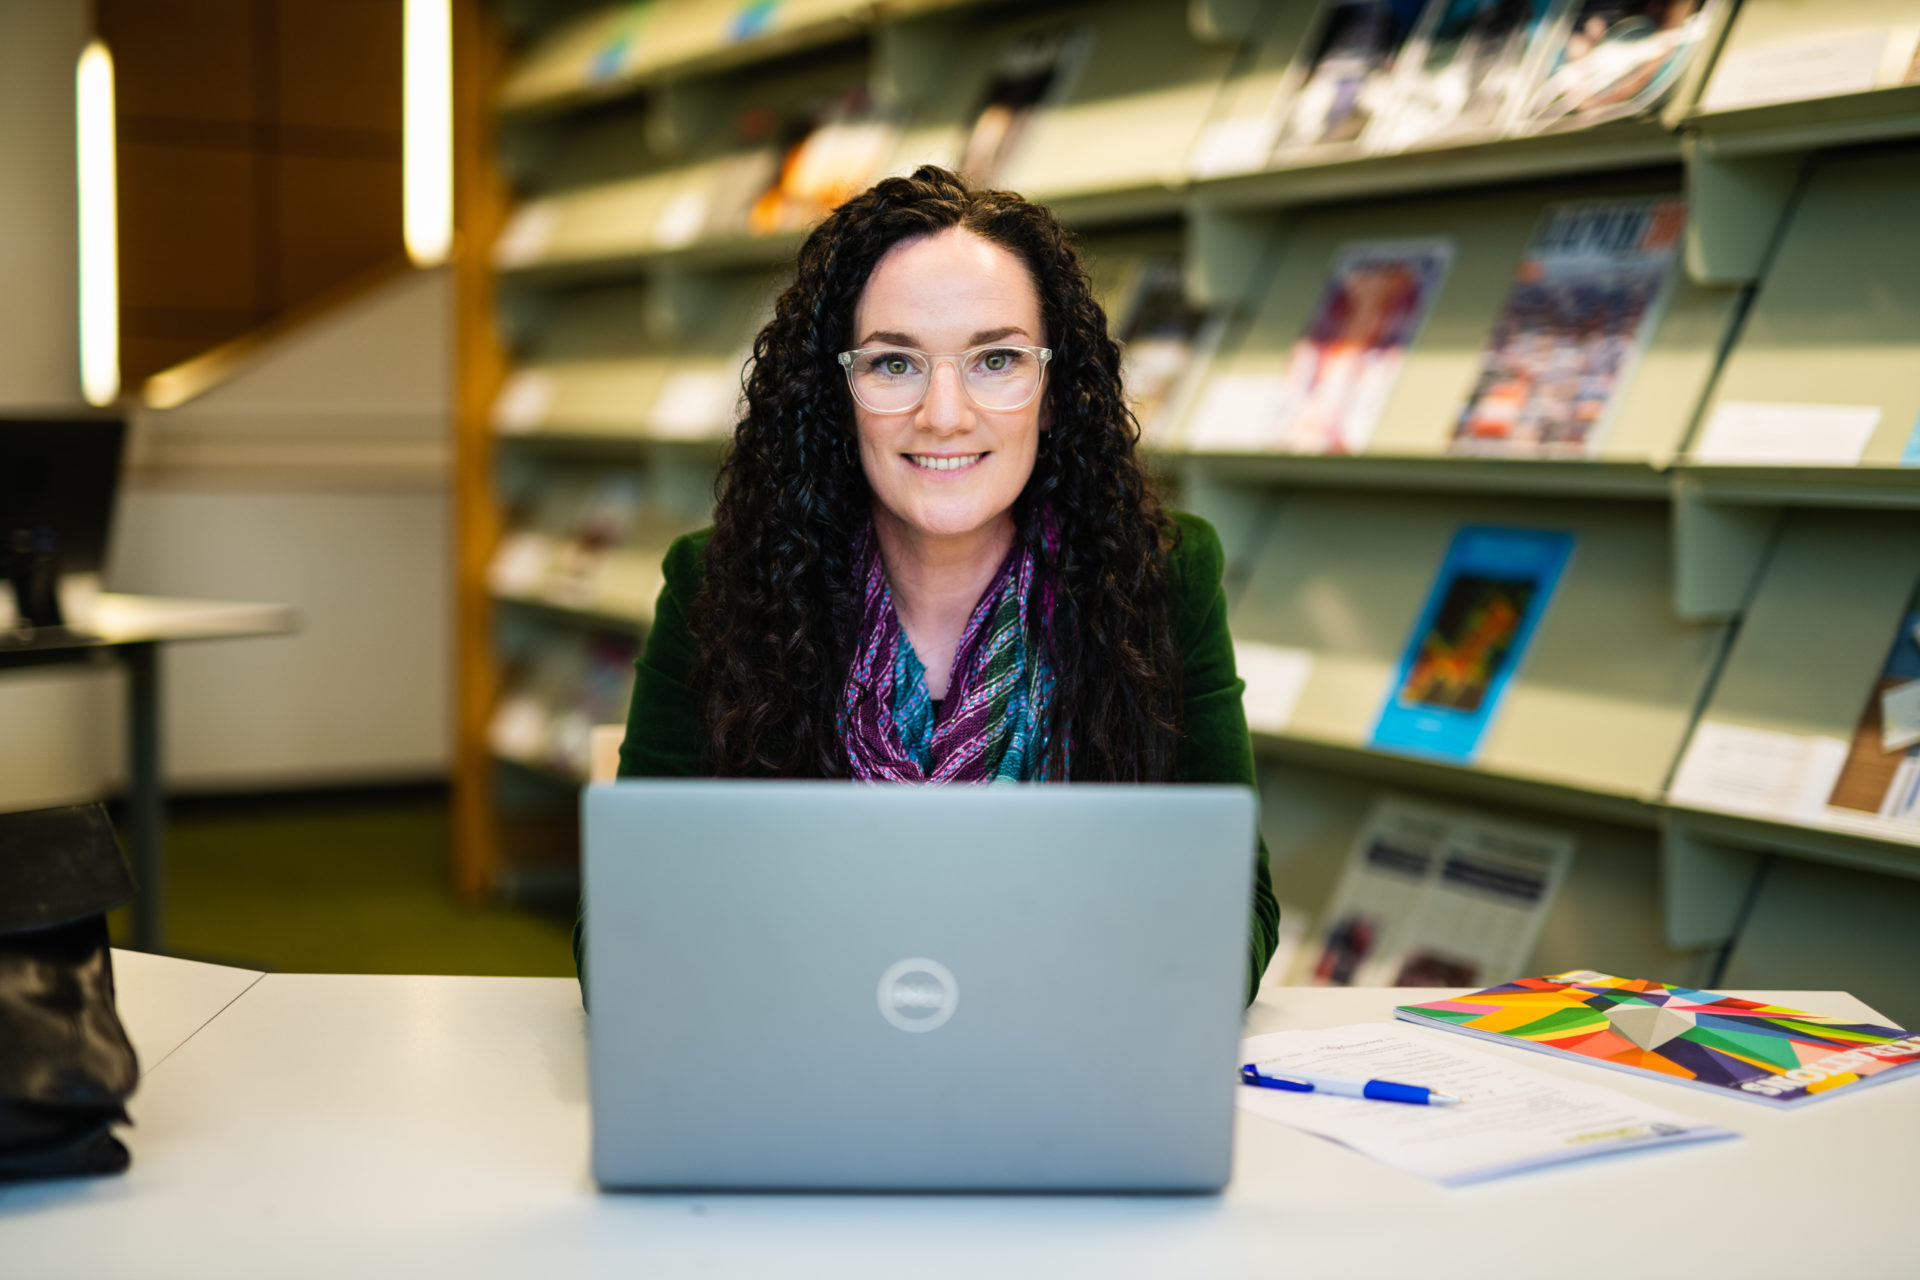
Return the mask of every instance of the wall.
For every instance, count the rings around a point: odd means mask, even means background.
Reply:
[[[447,768],[450,728],[451,593],[447,498],[450,299],[445,271],[405,271],[264,342],[207,389],[175,408],[136,413],[134,453],[111,558],[113,588],[153,594],[287,603],[301,610],[302,626],[295,636],[172,646],[165,657],[167,772],[174,787],[195,790],[259,789],[441,778]]]
[[[0,413],[82,409],[78,378],[74,70],[88,33],[86,0],[7,0],[0,4],[0,175],[0,332]],[[111,754],[107,735],[117,683],[97,673],[54,668],[0,677],[0,811],[85,799],[99,791]]]

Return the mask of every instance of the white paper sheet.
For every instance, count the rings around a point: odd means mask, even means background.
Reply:
[[[1880,406],[1773,403],[1727,401],[1718,405],[1693,453],[1693,461],[1718,464],[1805,465],[1857,466],[1880,421]]]
[[[1240,1057],[1273,1075],[1291,1070],[1360,1079],[1382,1079],[1436,1089],[1465,1099],[1458,1107],[1421,1106],[1241,1087],[1236,1098],[1242,1109],[1340,1143],[1377,1160],[1444,1185],[1457,1186],[1564,1162],[1634,1150],[1738,1136],[1732,1132],[1636,1099],[1604,1085],[1577,1082],[1449,1042],[1443,1034],[1386,1022],[1320,1030],[1288,1031],[1244,1039]]]

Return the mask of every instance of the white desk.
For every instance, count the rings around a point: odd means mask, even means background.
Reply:
[[[1186,1276],[1432,1277],[1908,1273],[1912,1137],[1920,1131],[1920,1084],[1895,1084],[1792,1114],[1610,1074],[1604,1082],[1743,1131],[1745,1139],[1617,1158],[1448,1191],[1256,1117],[1241,1115],[1234,1182],[1221,1198],[597,1195],[588,1178],[583,1016],[569,980],[267,974],[150,1071],[132,1105],[134,1166],[126,1177],[0,1190],[0,1270],[12,1278],[404,1275],[845,1277]],[[1250,1032],[1384,1018],[1401,992],[1281,989],[1253,1009]],[[129,1016],[208,976],[156,961],[123,969],[122,1002]],[[1763,993],[1765,998],[1870,1018],[1868,1008],[1838,993]],[[1581,1080],[1595,1071],[1488,1046]]]
[[[102,593],[95,598],[81,632],[44,628],[19,631],[0,623],[0,669],[116,660],[127,669],[127,833],[137,893],[134,903],[134,938],[143,951],[162,951],[165,883],[162,760],[160,649],[164,643],[283,635],[298,628],[298,612],[285,605],[226,602]]]

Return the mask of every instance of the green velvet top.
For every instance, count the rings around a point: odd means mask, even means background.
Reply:
[[[1224,555],[1216,530],[1196,516],[1174,513],[1181,537],[1168,556],[1170,618],[1174,642],[1182,662],[1181,738],[1176,751],[1176,777],[1181,782],[1255,785],[1254,761],[1242,704],[1243,682],[1237,677],[1222,582]],[[640,658],[618,771],[621,777],[692,777],[712,774],[703,757],[700,724],[689,684],[695,653],[687,612],[703,581],[709,529],[678,537],[663,561],[665,581]],[[1249,937],[1247,997],[1249,1001],[1276,944],[1279,910],[1269,882],[1267,850],[1260,842]],[[572,940],[584,990],[584,906]]]

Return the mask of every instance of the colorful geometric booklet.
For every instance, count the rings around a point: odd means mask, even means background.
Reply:
[[[1778,1106],[1793,1106],[1920,1073],[1920,1036],[1893,1026],[1864,1024],[1652,981],[1625,979],[1590,971],[1522,979],[1461,997],[1396,1008],[1397,1018],[1639,1074],[1645,1074]]]

